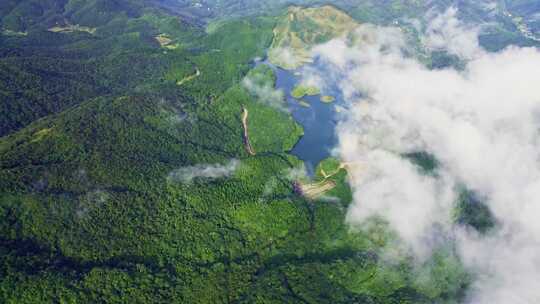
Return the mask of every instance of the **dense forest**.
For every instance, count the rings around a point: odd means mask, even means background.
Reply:
[[[345,212],[352,199],[345,170],[340,170],[332,158],[320,164],[314,182],[324,180],[321,169],[339,172],[331,177],[336,186],[328,195],[336,199],[308,199],[294,190],[295,173],[302,172],[302,162],[288,153],[304,131],[288,113],[264,103],[241,83],[245,77],[258,79],[260,85],[274,86],[273,70],[252,64],[255,58],[263,57],[271,44],[276,18],[268,15],[212,19],[204,25],[194,13],[174,14],[181,6],[168,5],[162,1],[111,0],[8,0],[0,3],[0,297],[2,303],[431,303],[456,303],[463,297],[472,277],[463,269],[452,245],[439,248],[420,267],[406,257],[396,264],[381,263],[383,248],[397,240],[382,220],[374,220],[366,230],[354,231],[345,223]],[[455,220],[486,232],[494,222],[474,194],[464,188]],[[236,166],[227,176],[178,178],[176,172],[206,164],[225,165],[233,161]],[[250,138],[257,155],[249,155],[244,147],[241,115],[242,107],[249,109]],[[437,164],[428,155],[409,155],[420,170],[435,171]],[[503,29],[498,34],[484,37],[490,43],[507,43],[509,32]],[[387,17],[357,9],[350,14],[359,20]]]

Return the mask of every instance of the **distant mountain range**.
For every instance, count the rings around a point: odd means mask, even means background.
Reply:
[[[501,31],[518,32],[530,38],[537,39],[540,32],[540,2],[532,0],[465,0],[346,0],[327,1],[319,0],[281,0],[269,1],[247,0],[94,0],[87,1],[67,0],[47,0],[43,1],[31,0],[19,1],[8,0],[0,2],[0,16],[2,29],[14,32],[23,32],[38,26],[50,27],[55,24],[68,22],[87,26],[103,25],[119,14],[132,17],[141,14],[143,10],[150,8],[159,8],[181,17],[187,22],[201,25],[215,20],[250,15],[274,15],[282,11],[289,5],[305,5],[314,6],[330,4],[343,9],[358,20],[383,24],[389,24],[401,18],[424,18],[426,12],[442,11],[452,6],[458,8],[462,19],[477,23],[496,23]]]

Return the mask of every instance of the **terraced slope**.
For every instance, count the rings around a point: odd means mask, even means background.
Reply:
[[[274,30],[274,38],[269,53],[269,61],[276,65],[286,69],[293,69],[297,68],[303,64],[311,61],[310,50],[314,46],[345,34],[358,26],[358,23],[344,12],[332,6],[327,5],[321,7],[305,8],[293,6],[289,8],[286,14],[281,16]]]

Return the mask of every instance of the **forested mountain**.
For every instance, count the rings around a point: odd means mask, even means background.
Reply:
[[[329,159],[317,168],[314,183],[327,180],[321,172],[338,172],[330,178],[335,187],[328,194],[339,201],[315,202],[299,194],[291,177],[303,163],[289,153],[303,131],[289,113],[264,102],[243,84],[245,77],[257,79],[263,87],[274,87],[274,70],[253,64],[255,59],[265,57],[288,1],[273,1],[5,0],[0,2],[0,284],[0,303],[456,303],[463,295],[471,280],[453,253],[454,248],[442,248],[416,270],[406,258],[396,265],[381,266],[381,250],[396,237],[386,232],[383,223],[374,222],[369,232],[351,232],[345,221],[345,211],[353,197],[346,181],[347,173]],[[350,19],[389,23],[399,16],[415,16],[429,5],[449,6],[451,1],[397,1],[361,1],[345,0],[334,3],[337,7],[350,8]],[[517,37],[525,44],[533,42],[511,31],[511,23],[484,37],[495,48]],[[214,178],[184,175],[185,171],[207,164],[236,167],[234,173],[226,172]],[[249,134],[256,156],[246,151],[241,114],[243,108],[249,109]],[[510,11],[528,16],[537,9],[532,3],[513,1],[506,7]],[[414,278],[417,273],[430,273],[435,280],[421,283]],[[297,1],[301,4],[319,5],[325,1]]]

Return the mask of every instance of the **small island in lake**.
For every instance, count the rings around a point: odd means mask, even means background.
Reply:
[[[290,95],[296,99],[300,99],[306,96],[312,96],[319,95],[320,93],[320,89],[314,86],[301,85],[297,85],[292,91]]]
[[[320,102],[327,103],[331,103],[335,101],[335,97],[328,95],[323,95],[325,96],[321,96],[320,100],[322,101]]]

